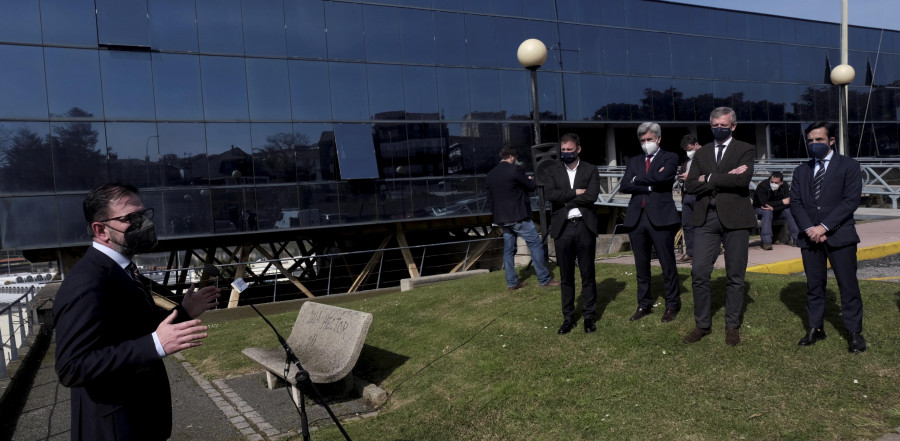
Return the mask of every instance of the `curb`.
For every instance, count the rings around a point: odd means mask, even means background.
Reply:
[[[800,273],[804,271],[802,259],[793,259],[790,260],[759,265],[748,267],[745,271],[759,273],[787,275]],[[871,246],[858,249],[857,256],[857,260],[871,260],[895,254],[900,253],[900,242],[894,242],[885,244]],[[830,267],[830,261],[827,266]]]

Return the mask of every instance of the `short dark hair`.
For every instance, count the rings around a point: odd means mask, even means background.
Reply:
[[[576,146],[576,147],[580,146],[580,138],[577,134],[573,133],[566,133],[560,137],[560,144],[562,144],[568,142],[573,142]]]
[[[782,180],[783,182],[784,178],[783,173],[779,171],[773,171],[770,176],[770,180],[772,178],[777,178]]]
[[[688,134],[684,136],[683,137],[681,141],[681,148],[683,149],[687,146],[689,145],[696,144],[699,142],[696,136],[692,134]]]
[[[499,155],[501,160],[505,160],[509,158],[511,156],[514,158],[518,158],[518,153],[516,149],[510,146],[506,146],[501,149],[501,150]]]
[[[825,128],[827,132],[829,138],[834,137],[835,129],[834,124],[824,121],[820,121],[812,123],[808,126],[804,132],[804,136],[808,136],[811,131],[821,128]]]
[[[90,191],[83,202],[83,210],[85,219],[88,225],[99,220],[108,218],[110,204],[123,197],[130,195],[139,195],[138,189],[133,185],[117,183],[106,183],[98,186]]]

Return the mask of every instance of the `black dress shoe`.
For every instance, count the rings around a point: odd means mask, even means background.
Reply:
[[[808,332],[798,343],[799,346],[808,346],[812,345],[816,342],[824,339],[827,337],[823,330],[819,329],[811,328]]]
[[[575,326],[575,322],[565,321],[560,327],[557,334],[562,335],[567,334],[573,330]]]
[[[848,350],[851,353],[856,353],[865,351],[867,347],[865,340],[861,334],[862,333],[851,333],[851,335]]]
[[[519,282],[517,285],[513,286],[508,286],[508,290],[512,291],[521,289],[527,286],[527,283],[523,282]]]
[[[679,312],[679,309],[675,309],[667,308],[661,320],[663,323],[667,323],[673,321],[677,316]]]
[[[597,330],[595,322],[595,320],[591,319],[585,319],[584,322],[584,332],[587,333],[592,333],[596,331]]]
[[[638,308],[634,314],[635,315],[631,316],[629,320],[632,321],[638,320],[652,313],[652,307],[647,307],[649,308]]]

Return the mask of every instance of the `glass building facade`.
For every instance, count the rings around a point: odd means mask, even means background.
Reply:
[[[483,212],[483,175],[495,165],[497,151],[506,144],[518,147],[527,166],[532,142],[530,76],[517,62],[516,49],[523,40],[537,37],[547,45],[550,56],[538,74],[543,142],[570,131],[582,134],[585,160],[604,165],[639,153],[634,130],[640,122],[652,120],[663,124],[665,148],[676,150],[682,134],[692,132],[708,141],[708,113],[717,106],[733,106],[739,118],[738,138],[757,144],[761,156],[780,158],[806,157],[801,128],[811,120],[837,120],[837,90],[827,79],[832,66],[839,64],[839,25],[645,0],[0,0],[0,244],[7,249],[37,249],[83,245],[89,241],[80,209],[84,193],[98,183],[117,180],[139,186],[146,205],[157,209],[156,223],[162,240],[464,215]],[[897,156],[900,95],[900,32],[850,27],[850,63],[858,73],[850,88],[851,156]]]

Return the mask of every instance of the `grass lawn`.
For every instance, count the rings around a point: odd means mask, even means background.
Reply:
[[[864,333],[870,349],[862,354],[848,354],[835,280],[830,279],[825,331],[829,337],[808,348],[797,347],[806,323],[805,277],[748,273],[741,344],[731,348],[724,343],[724,271],[713,272],[713,334],[690,346],[681,340],[694,326],[689,269],[681,268],[683,311],[673,323],[660,323],[663,305],[641,321],[628,322],[636,306],[633,266],[600,264],[597,271],[600,317],[596,334],[584,334],[580,324],[570,335],[556,335],[561,321],[559,289],[541,289],[532,275],[527,288],[513,292],[506,291],[503,271],[345,303],[339,306],[373,313],[374,320],[354,374],[383,386],[391,397],[376,417],[344,423],[353,440],[595,440],[599,439],[758,440],[874,440],[900,425],[900,346],[897,342],[900,304],[900,284],[861,282],[865,311]],[[204,346],[182,353],[209,379],[259,371],[257,365],[239,353],[242,347],[273,346],[271,332],[258,317],[213,324]],[[286,337],[296,316],[296,312],[271,317]],[[316,440],[343,440],[336,428],[326,427],[314,433]],[[654,268],[654,293],[661,291],[662,277]]]

